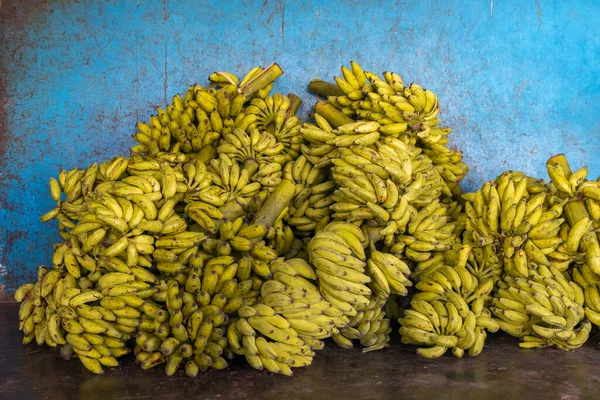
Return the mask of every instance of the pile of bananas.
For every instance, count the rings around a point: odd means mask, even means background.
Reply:
[[[162,365],[169,376],[183,370],[190,378],[209,369],[224,369],[235,356],[243,356],[253,368],[291,376],[294,368],[310,365],[327,338],[346,349],[359,342],[365,352],[387,348],[395,319],[399,321],[402,342],[419,346],[418,355],[437,358],[449,350],[456,357],[481,353],[487,334],[502,330],[523,339],[521,347],[577,348],[587,340],[592,324],[600,325],[600,182],[587,180],[586,167],[572,173],[563,155],[548,160],[549,184],[517,172],[506,172],[474,193],[462,194],[458,185],[468,171],[460,152],[448,149],[449,128],[440,128],[438,96],[414,83],[406,87],[397,73],[384,72],[383,79],[352,62],[333,83],[314,80],[308,89],[327,98],[316,103],[313,121],[303,122],[295,115],[302,102],[296,95],[269,94],[282,72],[278,65],[253,69],[241,79],[229,72],[213,72],[206,88],[195,83],[145,123],[138,123],[130,155],[66,171],[50,181],[51,195],[57,206],[41,217],[42,221],[57,220],[62,242],[53,246],[52,267],[39,267],[37,282],[24,284],[16,291],[23,342],[57,347],[64,358],[77,358],[94,374],[119,364],[118,358],[131,352],[143,370]],[[398,300],[411,294],[405,310]]]

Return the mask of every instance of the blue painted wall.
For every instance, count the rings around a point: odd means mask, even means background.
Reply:
[[[470,172],[463,185],[469,191],[506,169],[517,169],[543,178],[545,160],[554,153],[565,152],[574,166],[589,165],[592,177],[600,175],[600,1],[507,0],[475,1],[269,1],[235,0],[228,3],[184,0],[144,1],[26,1],[2,0],[0,6],[0,287],[10,290],[33,277],[36,265],[50,262],[50,245],[58,240],[55,223],[41,224],[38,217],[53,206],[46,181],[61,168],[83,167],[94,161],[128,153],[135,122],[144,120],[159,106],[193,82],[203,83],[213,70],[228,70],[240,74],[257,64],[265,66],[276,60],[287,73],[277,82],[276,91],[297,93],[305,100],[304,114],[315,99],[304,90],[312,77],[329,78],[338,73],[340,65],[354,59],[373,72],[391,70],[401,73],[406,82],[415,81],[439,94],[444,122],[455,129],[451,144],[463,150]]]

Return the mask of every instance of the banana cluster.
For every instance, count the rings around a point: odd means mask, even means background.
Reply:
[[[585,299],[584,290],[576,283],[567,278],[558,268],[539,265],[537,270],[531,272],[528,278],[505,276],[503,281],[500,281],[490,309],[497,318],[502,330],[514,336],[522,338],[521,347],[544,347],[554,345],[563,349],[574,349],[580,347],[587,339],[592,326],[585,318],[585,312],[583,307]]]
[[[579,264],[586,263],[595,275],[600,275],[600,246],[598,236],[594,229],[598,229],[598,222],[600,215],[600,181],[587,181],[588,168],[584,167],[572,172],[565,155],[552,156],[547,162],[546,167],[552,183],[557,191],[557,196],[565,200],[565,215],[569,226],[562,233],[565,238],[565,253],[572,257],[567,261],[573,261]]]
[[[400,332],[403,343],[424,346],[417,349],[418,354],[427,358],[434,358],[441,357],[450,349],[454,357],[462,357],[467,351],[470,356],[476,356],[482,352],[487,335],[487,331],[494,332],[498,330],[498,325],[492,317],[488,310],[483,307],[483,301],[473,302],[471,309],[459,311],[452,301],[444,300],[436,300],[430,301],[414,299],[411,302],[411,308],[404,311],[404,315],[399,321],[401,325]]]
[[[359,64],[351,62],[351,68],[342,67],[342,77],[335,77],[336,87],[320,90],[316,87],[309,85],[309,90],[313,89],[318,94],[327,96],[327,102],[352,120],[363,120],[374,121],[381,125],[380,134],[401,139],[409,144],[423,149],[450,188],[459,191],[458,184],[469,170],[462,160],[462,153],[448,148],[448,136],[451,132],[451,128],[441,128],[438,117],[440,106],[436,95],[415,83],[405,86],[399,74],[385,71],[382,78],[371,72],[365,72]],[[337,88],[341,89],[342,94],[338,94]]]
[[[381,349],[388,346],[391,330],[390,323],[390,319],[386,317],[385,307],[387,299],[377,295],[372,295],[369,299],[369,304],[363,309],[358,311],[356,315],[350,318],[347,327],[340,329],[339,333],[332,334],[332,338],[337,345],[343,348],[353,348],[352,340],[359,340],[360,344],[364,347],[363,352],[367,352]]]
[[[587,264],[584,264],[572,270],[572,279],[584,290],[584,308],[587,319],[597,326],[600,326],[600,290],[598,285],[600,284],[600,277],[591,270]]]
[[[365,238],[362,232],[356,225],[345,222],[332,222],[321,231],[316,233],[309,243],[307,249],[309,256],[309,262],[314,266],[319,282],[319,289],[325,299],[349,317],[355,316],[357,312],[369,305],[369,297],[373,291],[366,285],[372,280],[366,273],[366,257],[363,245]]]
[[[311,235],[318,231],[322,230],[330,221],[332,212],[331,207],[335,202],[331,194],[336,186],[335,182],[329,178],[327,169],[317,168],[302,154],[293,161],[288,162],[284,168],[283,177],[295,183],[295,194],[290,204],[289,210],[285,220],[286,225],[290,226],[295,235],[304,236]]]
[[[138,144],[131,149],[133,153],[140,153],[159,158],[162,153],[199,153],[203,147],[216,143],[225,134],[230,133],[234,128],[247,129],[257,122],[256,114],[245,114],[242,109],[253,97],[263,99],[268,96],[274,81],[282,72],[276,63],[266,69],[255,67],[240,81],[235,75],[227,72],[215,72],[210,76],[211,84],[207,89],[197,84],[190,86],[183,97],[179,95],[174,96],[172,103],[164,109],[158,108],[157,115],[151,116],[149,124],[139,123],[137,127],[139,131],[133,135]]]
[[[410,268],[403,260],[392,254],[375,250],[371,250],[367,265],[367,273],[371,280],[369,284],[374,294],[386,300],[392,294],[403,296],[408,295],[408,287],[412,287],[413,283],[409,278],[411,274]]]
[[[405,255],[415,261],[426,261],[434,252],[448,250],[456,242],[455,225],[449,223],[451,217],[445,213],[452,207],[437,201],[442,195],[451,196],[450,190],[428,157],[424,156],[421,150],[395,137],[381,137],[367,143],[334,142],[347,137],[362,138],[364,134],[370,136],[382,127],[375,122],[362,121],[345,124],[333,129],[321,115],[315,114],[317,125],[305,124],[301,131],[309,144],[302,148],[304,155],[319,168],[331,167],[332,185],[335,189],[331,198],[332,219],[359,223],[368,222],[369,236],[373,242],[382,241],[392,252]],[[430,216],[421,227],[419,222]],[[416,231],[419,238],[412,236]]]
[[[227,336],[230,348],[233,353],[245,356],[246,360],[253,368],[289,376],[293,375],[292,368],[307,366],[311,364],[315,354],[314,349],[307,345],[296,330],[292,327],[291,323],[280,315],[272,308],[264,304],[259,303],[252,306],[243,306],[238,312],[239,318],[230,324],[227,330]]]
[[[131,313],[134,308],[130,305],[137,305],[156,293],[149,283],[128,274],[127,285],[106,286],[102,289],[94,287],[97,276],[77,279],[71,274],[64,274],[60,270],[41,267],[38,270],[38,283],[22,285],[15,294],[15,299],[21,303],[19,311],[19,327],[24,333],[23,343],[27,344],[35,340],[38,345],[46,344],[51,347],[60,347],[61,355],[66,358],[77,357],[86,368],[95,373],[103,373],[103,367],[114,367],[119,365],[117,358],[129,353],[126,342],[135,330],[134,325],[139,324],[138,316]],[[106,299],[118,297],[123,306],[118,311],[105,307]],[[146,280],[151,280],[147,275]]]
[[[464,236],[464,241],[473,245],[474,260],[471,264],[477,276],[491,277],[497,279],[504,273],[517,277],[528,277],[534,265],[552,266],[564,271],[573,259],[564,248],[560,232],[566,218],[562,218],[565,201],[552,194],[552,189],[538,180],[526,176],[519,172],[507,172],[500,175],[496,180],[487,182],[479,191],[462,196],[467,200],[465,211],[467,218]]]
[[[322,297],[317,286],[313,283],[317,278],[315,271],[304,259],[291,259],[287,260],[280,259],[270,262],[271,280],[265,282],[261,288],[261,295],[259,302],[271,307],[279,314],[284,317],[299,334],[306,344],[315,349],[321,349],[324,345],[321,340],[329,337],[340,328],[345,327],[349,321],[342,311],[333,306]]]
[[[487,306],[495,282],[490,278],[478,278],[468,270],[467,263],[472,251],[471,245],[465,244],[448,256],[446,260],[452,260],[453,267],[444,264],[432,266],[422,271],[415,286],[418,292],[413,295],[410,309],[406,310],[403,317],[399,321],[402,326],[400,330],[403,342],[432,346],[417,350],[420,355],[430,358],[441,356],[450,348],[454,356],[461,358],[466,350],[472,356],[478,355],[482,350],[488,332],[496,332],[500,327]]]

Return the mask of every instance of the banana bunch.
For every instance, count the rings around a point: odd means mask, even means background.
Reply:
[[[369,297],[369,304],[363,309],[358,311],[356,315],[349,319],[348,326],[339,330],[339,333],[334,333],[332,337],[335,343],[344,348],[353,348],[352,340],[359,340],[360,344],[364,347],[363,352],[367,352],[381,349],[388,346],[391,331],[390,320],[386,318],[385,307],[387,299],[374,294]]]
[[[19,311],[20,329],[25,333],[24,344],[35,340],[38,345],[46,344],[51,347],[60,347],[63,358],[77,357],[87,369],[95,373],[103,373],[103,367],[114,367],[119,365],[117,358],[130,352],[125,343],[130,338],[131,324],[138,322],[129,315],[114,312],[104,306],[104,298],[119,292],[124,293],[118,296],[124,308],[130,304],[144,302],[138,295],[148,298],[155,293],[146,282],[137,279],[131,275],[127,286],[121,285],[106,286],[101,290],[95,290],[94,277],[76,279],[73,275],[54,269],[48,270],[42,266],[38,271],[38,283],[22,285],[15,294],[15,299],[22,303]],[[110,276],[103,280],[103,284],[112,283]]]
[[[72,228],[78,219],[85,200],[99,185],[104,192],[113,186],[108,182],[120,180],[124,173],[125,175],[130,159],[118,156],[107,162],[97,163],[92,164],[85,170],[75,168],[69,171],[61,170],[57,179],[51,178],[49,182],[50,186],[51,197],[57,202],[57,206],[45,214],[40,218],[42,222],[46,222],[55,218],[59,221],[59,231],[63,239],[67,239],[68,235],[65,231]],[[64,194],[65,200],[62,200]]]
[[[380,134],[400,138],[410,145],[422,148],[451,188],[460,190],[458,184],[469,170],[462,160],[462,152],[448,149],[448,139],[451,129],[438,127],[440,120],[437,118],[440,108],[437,96],[429,90],[425,90],[416,83],[405,86],[400,75],[386,71],[382,78],[371,72],[365,72],[356,62],[351,62],[351,68],[342,67],[342,77],[335,77],[336,85],[344,93],[339,96],[335,86],[322,90],[312,90],[316,93],[327,97],[327,102],[345,115],[354,120],[367,120],[376,122],[381,125]],[[313,89],[309,84],[309,90]]]
[[[418,353],[429,358],[440,357],[451,347],[454,356],[461,357],[467,349],[472,357],[482,352],[488,331],[495,332],[500,328],[487,307],[494,284],[492,278],[483,278],[481,281],[466,268],[472,249],[470,245],[463,245],[446,257],[454,266],[452,267],[444,264],[432,266],[422,271],[415,286],[418,291],[412,298],[411,309],[405,311],[404,317],[399,320],[402,326],[400,332],[404,343],[428,345],[433,347],[419,349]]]
[[[411,271],[408,265],[403,260],[392,254],[375,250],[371,250],[369,260],[368,258],[366,271],[371,280],[369,284],[374,294],[386,300],[392,293],[401,296],[405,296],[409,293],[407,287],[412,286],[412,282],[408,279],[411,275]]]
[[[149,124],[137,123],[138,132],[133,135],[138,144],[131,149],[133,153],[139,153],[161,158],[163,153],[179,154],[198,153],[205,147],[213,145],[223,134],[230,133],[236,126],[246,128],[256,121],[256,117],[246,118],[242,110],[247,101],[254,96],[265,98],[273,86],[273,82],[282,72],[276,64],[264,70],[258,66],[254,68],[239,82],[236,76],[227,72],[216,72],[210,75],[211,87],[205,88],[197,84],[190,86],[183,97],[179,94],[173,97],[172,103],[165,108],[158,108],[157,115],[151,116]]]
[[[278,314],[285,318],[310,348],[321,349],[324,345],[321,340],[332,336],[338,329],[347,326],[348,319],[343,312],[324,300],[317,286],[312,282],[318,278],[314,270],[304,259],[279,259],[271,262],[269,266],[273,277],[261,286],[261,296],[258,301],[272,308]]]
[[[265,130],[260,130],[256,128],[249,129],[249,134],[244,130],[236,128],[230,133],[226,134],[217,149],[218,154],[226,154],[233,160],[244,163],[251,159],[257,164],[253,167],[256,168],[265,163],[272,163],[283,164],[289,160],[289,157],[283,152],[285,148],[285,144],[277,141],[277,137]]]
[[[592,271],[586,263],[572,270],[572,277],[574,282],[584,289],[584,308],[587,319],[597,326],[600,326],[600,290],[598,285],[600,284],[600,277]]]
[[[490,309],[497,318],[501,329],[509,334],[524,339],[520,347],[543,347],[555,345],[563,349],[574,349],[580,346],[587,340],[591,325],[585,318],[584,304],[585,300],[584,290],[576,283],[570,280],[569,274],[560,271],[552,266],[548,267],[538,264],[536,271],[531,271],[529,277],[525,278],[506,275],[503,280],[498,282],[498,288],[495,293]]]
[[[319,282],[319,288],[323,296],[329,303],[343,312],[347,316],[352,317],[369,304],[369,298],[372,292],[367,285],[372,280],[366,273],[366,257],[363,245],[365,238],[361,230],[356,225],[346,222],[332,222],[321,231],[316,233],[307,246],[307,251],[309,255],[309,262],[314,266]]]
[[[243,306],[238,311],[239,319],[235,320],[228,326],[226,334],[229,348],[232,353],[245,356],[248,363],[255,369],[291,376],[293,373],[291,368],[302,367],[310,365],[315,354],[314,350],[306,344],[299,334],[286,319],[280,315],[272,308],[264,304],[258,303],[252,306]]]
[[[340,149],[330,154],[330,162],[335,166],[330,170],[337,186],[333,197],[337,204],[331,206],[335,213],[332,218],[351,221],[372,220],[382,227],[382,235],[386,236],[393,235],[396,231],[404,229],[410,217],[408,206],[420,208],[439,198],[445,186],[439,175],[426,160],[415,155],[412,149],[395,139],[388,138],[385,144],[377,141],[377,150],[363,146],[354,146],[347,149]]]
[[[287,256],[293,248],[296,239],[293,230],[288,224],[283,221],[285,215],[281,215],[281,218],[278,218],[265,236],[265,240],[266,244],[274,249],[278,255]],[[286,215],[288,210],[286,208]]]
[[[384,244],[389,247],[390,252],[397,255],[402,255],[417,263],[414,271],[416,276],[432,266],[439,265],[445,252],[451,249],[457,242],[456,232],[457,228],[450,213],[451,210],[457,203],[445,204],[436,199],[420,209],[408,206],[405,214],[400,221],[405,227],[396,231],[394,235],[384,237]]]
[[[598,217],[600,217],[600,181],[587,181],[588,168],[584,167],[572,172],[565,155],[560,154],[550,158],[546,165],[552,183],[558,192],[558,196],[566,200],[565,214],[569,227],[564,234],[565,238],[563,255],[565,259],[581,264],[586,263],[594,274],[600,275],[600,244],[598,236],[595,231],[598,227]]]
[[[255,283],[251,280],[238,283],[235,278],[237,266],[230,257],[216,257],[208,260],[204,268],[197,266],[190,269],[188,273],[177,274],[173,279],[161,281],[159,293],[154,298],[155,302],[146,302],[140,307],[145,319],[148,323],[140,327],[136,335],[136,346],[133,350],[142,369],[148,369],[160,364],[165,364],[165,373],[171,376],[183,365],[187,375],[194,377],[199,371],[205,371],[209,368],[218,369],[226,368],[228,363],[222,356],[227,345],[225,333],[229,313],[234,314],[247,300],[254,302],[257,294],[248,296]]]
[[[563,239],[560,234],[564,219],[562,218],[565,201],[552,194],[552,188],[519,172],[510,172],[502,173],[496,180],[485,183],[480,191],[463,195],[467,201],[465,208],[467,218],[464,236],[464,241],[473,245],[474,262],[476,275],[498,278],[503,272],[516,277],[527,277],[535,265],[552,266],[564,271],[573,259],[571,255],[564,252]]]
[[[424,346],[417,349],[417,354],[427,358],[435,358],[440,357],[450,349],[453,355],[460,358],[467,352],[471,357],[480,354],[483,349],[488,330],[492,332],[498,331],[498,325],[487,310],[483,306],[483,300],[473,302],[472,309],[465,310],[461,313],[451,300],[434,300],[430,301],[414,299],[411,302],[411,308],[404,311],[404,315],[399,321],[401,325],[400,331],[402,343]]]
[[[296,159],[299,154],[301,145],[303,141],[302,135],[299,130],[302,124],[300,119],[295,116],[301,104],[301,100],[296,96],[292,94],[285,96],[277,93],[272,96],[268,96],[263,99],[258,98],[254,98],[244,110],[246,115],[256,115],[256,121],[255,125],[259,130],[268,132],[276,137],[278,144],[283,144],[283,153],[288,161]]]
[[[484,277],[479,279],[466,267],[473,248],[469,244],[463,244],[455,253],[447,256],[446,260],[451,262],[453,266],[442,264],[435,265],[422,271],[415,286],[419,292],[414,295],[412,299],[430,301],[442,300],[452,303],[461,316],[465,317],[472,308],[478,315],[483,305],[490,299],[490,294],[494,287],[494,279]]]
[[[295,183],[295,194],[290,204],[288,215],[286,220],[286,224],[293,228],[293,233],[301,236],[310,235],[324,228],[330,221],[330,216],[332,212],[330,207],[335,203],[331,195],[332,191],[336,186],[335,182],[329,179],[326,169],[317,168],[309,161],[305,155],[301,155],[293,161],[288,162],[285,166],[283,172],[283,177],[288,180]]]
[[[264,171],[264,166],[262,174],[258,174],[240,165],[238,161],[233,160],[225,154],[221,153],[218,158],[211,160],[207,169],[213,184],[208,188],[216,195],[220,202],[215,201],[215,206],[219,207],[229,201],[236,201],[246,207],[255,195],[256,197],[263,188],[263,183],[266,183],[265,188],[275,186],[280,182],[281,172],[281,165],[276,163],[268,164],[271,168],[271,173],[265,176]]]
[[[301,144],[301,152],[312,165],[320,165],[322,159],[326,164],[328,159],[326,156],[337,148],[336,147],[326,143],[328,139],[332,137],[333,128],[325,118],[318,113],[314,113],[315,124],[306,121],[299,130],[302,135],[305,142]]]
[[[458,309],[460,314],[465,317],[469,310],[469,304],[478,299],[486,300],[494,287],[494,281],[490,278],[486,278],[481,282],[463,266],[459,265],[452,267],[444,265],[428,270],[426,275],[422,276],[420,280],[415,286],[419,291],[412,298],[416,299],[429,301],[442,300],[450,302]]]

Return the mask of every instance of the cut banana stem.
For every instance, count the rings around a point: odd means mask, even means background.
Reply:
[[[323,97],[336,96],[342,96],[346,93],[335,84],[323,80],[317,79],[313,79],[308,86],[308,90],[313,93]]]
[[[277,63],[273,63],[246,84],[238,89],[238,92],[247,99],[265,87],[276,79],[284,73]]]
[[[253,222],[254,225],[260,225],[265,227],[267,232],[271,228],[284,209],[289,206],[290,203],[295,194],[295,184],[291,181],[283,178],[282,180],[255,215]],[[258,238],[255,238],[254,241],[260,241],[262,237]]]
[[[326,101],[318,101],[314,107],[316,113],[317,113],[327,120],[333,127],[337,127],[354,122],[354,120],[347,116],[343,113],[338,110],[333,106]]]

